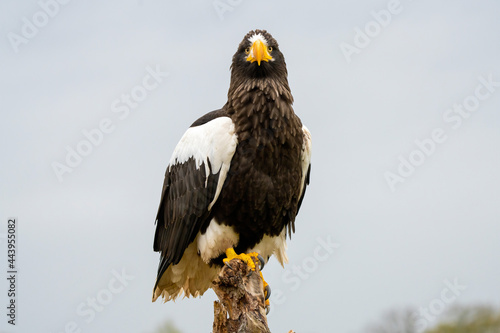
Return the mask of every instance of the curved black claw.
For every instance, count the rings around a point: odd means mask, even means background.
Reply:
[[[253,273],[254,271],[253,270],[249,270],[249,272],[246,276],[246,277],[250,277]]]
[[[266,307],[266,315],[268,315],[270,311],[271,306],[270,305]]]
[[[269,285],[267,285],[264,289],[265,300],[268,300],[270,298],[271,294],[271,289]]]
[[[225,265],[231,269],[231,270],[235,270],[233,268],[229,263],[230,262],[225,262]]]
[[[260,270],[262,270],[263,269],[265,265],[265,261],[263,257],[262,257],[259,253],[257,257],[260,263]]]

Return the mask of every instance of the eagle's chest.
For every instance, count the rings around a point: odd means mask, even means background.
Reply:
[[[295,115],[291,106],[279,99],[275,101],[263,93],[255,102],[241,107],[241,111],[232,117],[235,127],[238,143],[231,165],[232,174],[242,180],[257,180],[246,174],[246,172],[252,173],[256,172],[264,176],[268,176],[272,178],[280,178],[279,174],[295,170],[300,170],[300,158],[302,146],[302,125],[299,118]]]
[[[214,207],[217,220],[232,226],[240,236],[240,242],[243,238],[248,241],[248,246],[253,246],[251,242],[256,242],[265,234],[275,236],[280,234],[289,222],[293,222],[296,213],[300,192],[302,173],[300,160],[302,143],[300,120],[292,113],[284,117],[277,119],[272,118],[271,114],[257,113],[241,121],[236,121],[236,131],[238,138],[238,143],[217,207]]]

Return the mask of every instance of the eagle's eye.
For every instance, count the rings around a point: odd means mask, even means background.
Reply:
[[[270,45],[268,48],[268,51],[269,53],[273,51],[273,49]]]
[[[248,47],[245,49],[245,53],[248,54],[250,53],[250,47]]]

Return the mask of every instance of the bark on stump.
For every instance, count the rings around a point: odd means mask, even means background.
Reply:
[[[270,333],[267,323],[264,294],[263,289],[263,282],[260,276],[259,263],[256,261],[256,269],[249,277],[250,269],[246,263],[239,259],[234,259],[229,262],[231,267],[224,266],[212,287],[220,300],[214,302],[214,314],[213,333],[259,333],[261,332]]]

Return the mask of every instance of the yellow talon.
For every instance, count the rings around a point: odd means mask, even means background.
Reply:
[[[264,294],[265,304],[266,308],[270,306],[270,300],[269,302],[270,295],[268,295],[268,291],[270,294],[270,289],[269,285],[265,280],[263,276],[262,272],[260,272],[260,275],[262,279],[263,283]]]
[[[226,251],[226,257],[228,258],[223,259],[223,263],[227,263],[233,259],[239,259],[243,261],[250,267],[252,271],[255,271],[255,264],[252,258],[252,257],[256,257],[259,255],[255,252],[246,254],[245,253],[237,254],[236,253],[233,248],[228,248]]]

